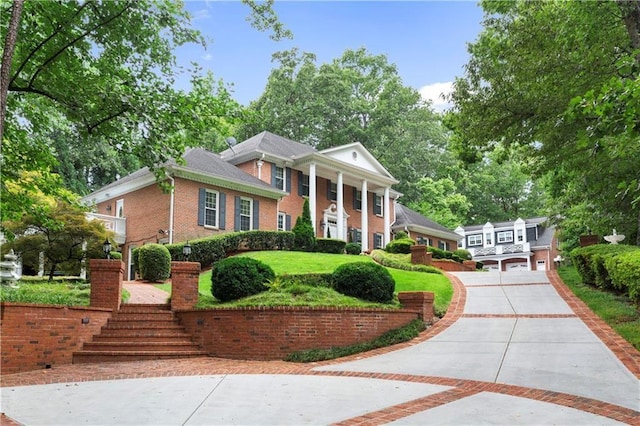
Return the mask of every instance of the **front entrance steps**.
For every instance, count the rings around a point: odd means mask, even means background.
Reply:
[[[84,343],[82,349],[73,353],[73,363],[117,362],[128,361],[192,357],[208,355],[208,353],[202,350],[192,341],[190,336],[172,313],[168,304],[123,304],[103,328],[99,334],[93,337],[92,341]]]

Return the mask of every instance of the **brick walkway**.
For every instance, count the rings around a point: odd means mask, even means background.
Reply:
[[[166,303],[168,298],[170,295],[166,292],[157,288],[152,283],[144,283],[133,281],[123,281],[123,287],[130,293],[130,297],[127,303],[130,304],[162,304]]]
[[[640,425],[640,412],[616,405],[589,398],[558,392],[497,383],[438,377],[397,374],[344,371],[313,371],[316,367],[330,365],[375,356],[408,347],[430,339],[463,317],[466,298],[466,287],[454,276],[449,275],[454,287],[454,294],[448,312],[443,318],[413,341],[335,360],[308,364],[297,364],[280,361],[239,361],[208,357],[174,360],[143,361],[126,363],[66,365],[50,369],[1,376],[1,387],[55,383],[159,377],[228,374],[274,374],[358,377],[443,385],[453,387],[443,392],[392,406],[341,422],[345,425],[378,424],[401,419],[417,412],[443,405],[482,392],[489,392],[526,398],[572,408],[602,416],[631,425]],[[636,377],[640,378],[640,353],[628,343],[622,339],[564,286],[554,270],[548,274],[549,281],[576,314],[611,350]],[[134,288],[140,286],[140,295],[152,286],[146,284],[135,284]],[[3,414],[0,418],[1,424],[15,424]],[[160,303],[145,299],[145,303]]]

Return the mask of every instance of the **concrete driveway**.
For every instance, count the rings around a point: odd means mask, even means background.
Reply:
[[[640,424],[640,387],[638,361],[640,354],[600,321],[559,283],[556,275],[539,272],[452,273],[455,293],[448,315],[413,342],[331,362],[303,365],[278,362],[249,362],[202,358],[187,360],[65,366],[51,370],[2,376],[2,413],[21,424],[143,424],[170,425],[223,424],[262,425],[285,424],[601,424]]]

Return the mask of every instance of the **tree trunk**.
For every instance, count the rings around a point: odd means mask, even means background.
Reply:
[[[0,141],[2,140],[4,131],[4,126],[6,114],[7,100],[13,54],[17,38],[18,29],[21,15],[23,10],[24,0],[13,0],[12,12],[5,40],[4,47],[0,69]]]
[[[630,39],[631,45],[633,49],[640,49],[640,0],[618,0],[618,5],[622,13],[622,17]],[[636,57],[636,63],[640,65],[640,53],[638,53]]]
[[[48,281],[51,282],[53,281],[54,275],[57,265],[57,263],[53,263],[55,264],[52,264],[49,274],[49,278]]]

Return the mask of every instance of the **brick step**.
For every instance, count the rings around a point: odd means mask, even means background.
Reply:
[[[146,360],[165,359],[175,359],[208,356],[208,352],[196,350],[168,352],[162,351],[82,351],[73,353],[73,364],[84,363],[122,362]]]
[[[123,339],[139,338],[152,339],[163,339],[165,340],[175,338],[185,338],[190,339],[190,336],[185,331],[183,326],[178,328],[141,328],[133,329],[129,328],[113,329],[103,329],[100,334],[93,337],[94,341],[97,339],[112,339],[116,338]]]
[[[151,311],[171,311],[171,308],[169,304],[122,304],[120,307],[119,312],[137,312],[144,311],[142,312]]]
[[[172,312],[163,311],[147,312],[127,312],[123,313],[120,311],[111,316],[113,321],[174,321],[175,318]]]
[[[142,351],[165,352],[188,351],[198,351],[199,347],[191,341],[166,341],[156,342],[155,341],[128,341],[86,342],[83,346],[82,352],[91,351],[124,352],[138,352]]]
[[[177,329],[184,329],[184,327],[180,324],[178,320],[168,321],[119,321],[110,319],[105,326],[102,327],[103,330],[108,329]]]
[[[92,342],[86,342],[86,344],[95,343],[111,343],[109,342],[118,343],[143,344],[150,342],[157,343],[168,342],[177,343],[194,344],[188,334],[167,335],[156,336],[106,336],[102,335],[94,336]]]

